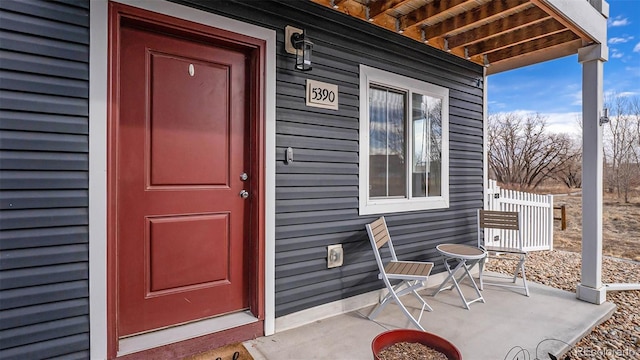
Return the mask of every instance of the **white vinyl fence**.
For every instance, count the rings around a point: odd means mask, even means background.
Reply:
[[[501,189],[497,184],[495,180],[489,180],[489,187],[487,192],[486,207],[487,210],[501,211],[516,211],[520,213],[522,222],[521,224],[523,241],[525,250],[529,251],[542,250],[553,250],[553,232],[554,218],[553,195],[543,195],[510,190]],[[509,234],[500,234],[509,240]],[[485,239],[486,243],[490,243],[489,239]]]

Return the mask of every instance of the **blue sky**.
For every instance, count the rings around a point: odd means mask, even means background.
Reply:
[[[581,117],[581,88],[582,66],[578,63],[577,54],[563,58],[488,76],[488,89],[489,113],[510,112],[537,112],[546,116],[549,130],[557,132],[581,133],[577,124]],[[604,65],[604,88],[605,96],[614,93],[619,95],[640,97],[640,0],[608,0],[610,7],[607,32],[608,36],[609,59]]]

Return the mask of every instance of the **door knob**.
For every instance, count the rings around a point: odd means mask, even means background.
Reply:
[[[242,190],[239,195],[244,199],[248,198],[249,197],[249,193],[245,190]]]

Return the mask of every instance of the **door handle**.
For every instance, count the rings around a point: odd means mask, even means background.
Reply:
[[[245,190],[243,189],[239,194],[243,199],[247,199],[249,197],[249,193]]]

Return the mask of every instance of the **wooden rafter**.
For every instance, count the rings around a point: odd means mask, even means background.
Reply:
[[[499,35],[527,26],[535,24],[550,18],[545,12],[536,7],[532,7],[525,10],[497,20],[479,27],[462,32],[447,38],[451,48],[454,48],[485,39],[489,37]]]
[[[565,31],[546,37],[530,41],[486,54],[489,64],[495,62],[517,56],[521,56],[541,49],[570,42],[579,38],[580,37],[570,30],[565,30]]]
[[[526,8],[530,6],[525,0],[495,0],[491,2],[467,12],[465,12],[459,15],[445,20],[432,26],[428,26],[423,29],[427,40],[437,37],[443,36],[452,31],[471,26],[501,15],[508,11],[514,12],[521,8]]]
[[[401,4],[406,0],[389,0],[387,1],[375,1],[370,3],[368,7],[369,9],[369,18],[374,19],[388,10],[393,8],[397,5]]]
[[[428,4],[409,13],[398,18],[400,28],[405,29],[411,26],[418,25],[427,21],[434,16],[453,10],[453,8],[466,4],[474,3],[476,0],[436,0]]]
[[[558,55],[577,49],[580,38],[584,44],[590,41],[588,36],[558,14],[542,0],[310,0],[415,40],[417,46],[425,46],[424,44],[447,51],[454,55],[485,65],[485,59],[494,64],[527,63],[517,59],[532,53],[535,58],[546,58],[539,52],[552,47]]]
[[[472,44],[466,47],[469,56],[486,53],[509,47],[518,44],[527,42],[564,31],[566,28],[554,19],[550,18],[542,22],[537,23],[533,26],[522,28]]]

